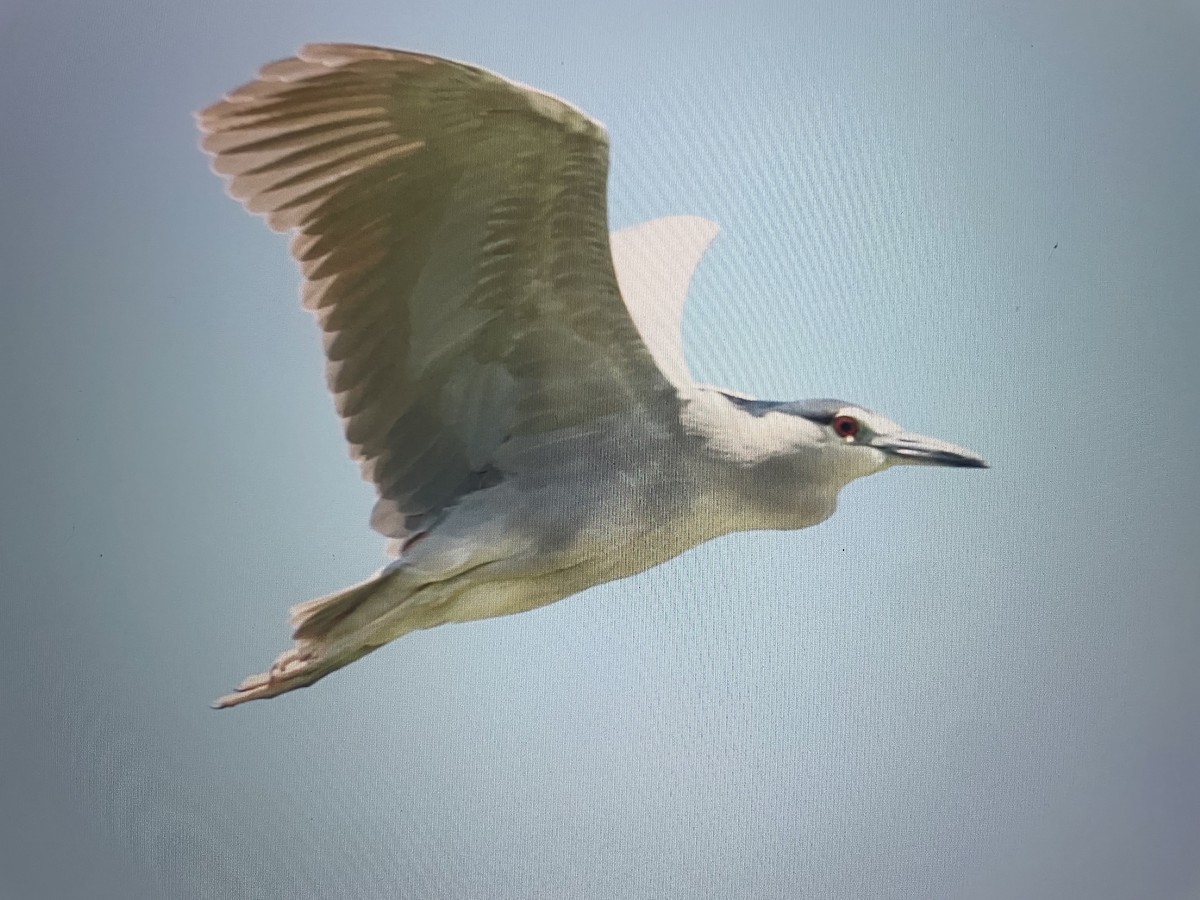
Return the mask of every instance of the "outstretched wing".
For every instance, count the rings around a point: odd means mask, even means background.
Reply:
[[[677,411],[677,374],[660,372],[622,301],[612,264],[606,215],[607,139],[601,126],[562,101],[469,65],[418,54],[364,46],[308,45],[294,57],[265,66],[256,79],[197,115],[204,144],[232,195],[278,230],[295,230],[291,248],[304,273],[303,300],[324,331],[328,381],[353,455],[380,495],[371,524],[386,535],[402,540],[459,497],[501,475],[492,466],[497,448],[511,436],[535,436],[629,410]]]
[[[681,331],[682,317],[690,283],[701,258],[720,229],[715,223],[697,216],[668,216],[619,230],[611,235],[612,254],[621,293],[638,330],[660,369],[683,396],[690,394],[695,388],[683,351]]]

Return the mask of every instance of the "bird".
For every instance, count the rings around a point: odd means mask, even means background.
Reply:
[[[318,43],[260,69],[256,78],[196,114],[203,149],[234,199],[284,233],[302,273],[302,300],[322,332],[326,377],[351,455],[378,494],[369,523],[388,540],[389,563],[361,583],[291,608],[292,646],[213,705],[227,708],[306,687],[411,631],[527,611],[656,566],[708,540],[737,531],[802,529],[831,516],[841,487],[858,478],[902,464],[987,468],[982,456],[954,444],[909,432],[877,412],[842,400],[770,401],[695,382],[682,347],[681,320],[692,276],[719,228],[700,216],[668,216],[610,233],[607,212],[608,134],[600,123],[566,101],[474,65],[420,53],[356,44]]]

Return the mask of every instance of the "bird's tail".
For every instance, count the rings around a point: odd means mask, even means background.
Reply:
[[[213,707],[223,708],[274,696],[306,686],[364,656],[401,633],[428,625],[414,615],[412,622],[406,622],[404,614],[413,593],[421,586],[402,569],[379,574],[365,581],[332,594],[296,605],[289,611],[295,645],[277,657],[268,671],[246,678],[235,691],[216,700]]]

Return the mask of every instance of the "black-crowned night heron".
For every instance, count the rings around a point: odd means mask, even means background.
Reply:
[[[558,99],[468,65],[419,54],[356,45],[312,45],[262,69],[257,78],[198,115],[204,146],[234,196],[280,231],[294,231],[291,248],[304,273],[303,300],[323,330],[328,382],[353,455],[379,494],[370,523],[390,540],[395,560],[358,586],[292,608],[294,647],[215,705],[229,706],[302,688],[411,630],[525,611],[657,565],[704,541],[737,530],[803,528],[832,514],[839,490],[851,480],[902,463],[983,467],[982,458],[952,444],[906,432],[877,413],[840,401],[763,402],[693,383],[684,360],[679,326],[690,277],[718,228],[701,218],[671,217],[609,234],[606,215],[607,137],[600,124]]]

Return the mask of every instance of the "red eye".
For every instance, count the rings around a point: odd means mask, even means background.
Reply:
[[[842,415],[834,418],[831,423],[833,430],[840,436],[846,438],[854,437],[858,432],[860,427],[858,420],[850,416]]]

